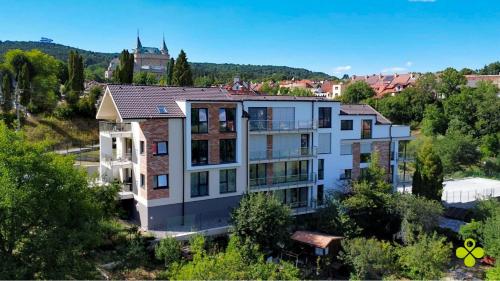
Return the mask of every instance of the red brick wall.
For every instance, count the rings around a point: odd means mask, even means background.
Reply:
[[[140,139],[145,141],[145,155],[140,155],[141,173],[146,176],[146,182],[144,188],[139,187],[139,195],[149,200],[169,197],[169,189],[159,189],[157,190],[153,189],[153,176],[161,174],[169,174],[169,155],[158,156],[154,155],[153,146],[154,142],[159,141],[168,141],[168,119],[151,119],[144,122],[140,122],[140,126],[144,139]]]
[[[352,180],[356,180],[359,178],[360,174],[360,143],[353,143],[352,146],[352,150],[353,164],[351,174]]]
[[[388,178],[390,178],[390,141],[375,141],[374,143],[373,141],[374,151],[378,151],[379,157],[379,165],[385,169],[387,174]]]
[[[208,108],[208,133],[202,134],[191,134],[192,140],[208,140],[208,160],[209,164],[219,164],[220,162],[219,152],[220,148],[219,141],[221,139],[236,139],[236,132],[220,132],[219,123],[219,108],[236,108],[236,104],[232,103],[195,103],[191,104],[192,108]],[[238,119],[238,116],[235,117]]]

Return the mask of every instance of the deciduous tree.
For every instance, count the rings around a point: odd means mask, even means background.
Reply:
[[[443,177],[443,169],[440,157],[434,149],[432,144],[429,140],[422,145],[417,155],[416,168],[413,177],[412,193],[418,195],[431,199],[439,201],[441,200]]]
[[[341,98],[344,103],[358,103],[361,101],[372,97],[375,96],[375,91],[366,82],[362,81],[357,81],[353,83],[348,85],[345,91],[342,95]]]

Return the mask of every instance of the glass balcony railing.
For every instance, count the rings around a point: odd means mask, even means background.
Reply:
[[[317,128],[317,122],[311,120],[297,121],[294,120],[290,121],[263,120],[262,120],[249,120],[249,131],[289,131],[312,130]]]
[[[277,159],[285,159],[305,157],[314,157],[317,153],[317,148],[305,147],[290,149],[272,149],[262,150],[250,151],[249,155],[250,161],[270,160]]]
[[[117,164],[124,163],[132,161],[132,153],[124,153],[120,155],[104,155],[103,157],[103,161],[108,163],[111,164]]]
[[[269,188],[285,186],[296,186],[304,184],[314,183],[316,180],[316,173],[303,173],[305,174],[300,174],[284,176],[279,176],[260,178],[250,178],[250,189],[255,190]]]
[[[99,128],[100,132],[130,132],[131,130],[131,124],[129,123],[118,123],[102,121],[100,122],[99,123]]]

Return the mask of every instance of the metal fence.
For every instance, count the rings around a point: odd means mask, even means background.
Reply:
[[[486,189],[465,190],[449,191],[445,191],[442,196],[442,200],[448,203],[464,203],[479,200],[486,198],[493,197],[500,197],[500,190],[493,188],[488,188]]]

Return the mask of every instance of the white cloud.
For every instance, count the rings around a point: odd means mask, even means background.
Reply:
[[[380,72],[384,73],[388,73],[401,72],[407,71],[407,68],[401,67],[388,67],[390,68],[385,68]]]
[[[338,66],[334,68],[334,73],[337,74],[342,74],[346,72],[347,71],[351,70],[352,67],[349,65],[345,65],[347,66]]]
[[[438,1],[436,0],[408,0],[408,2],[415,2],[428,3],[432,3]]]

